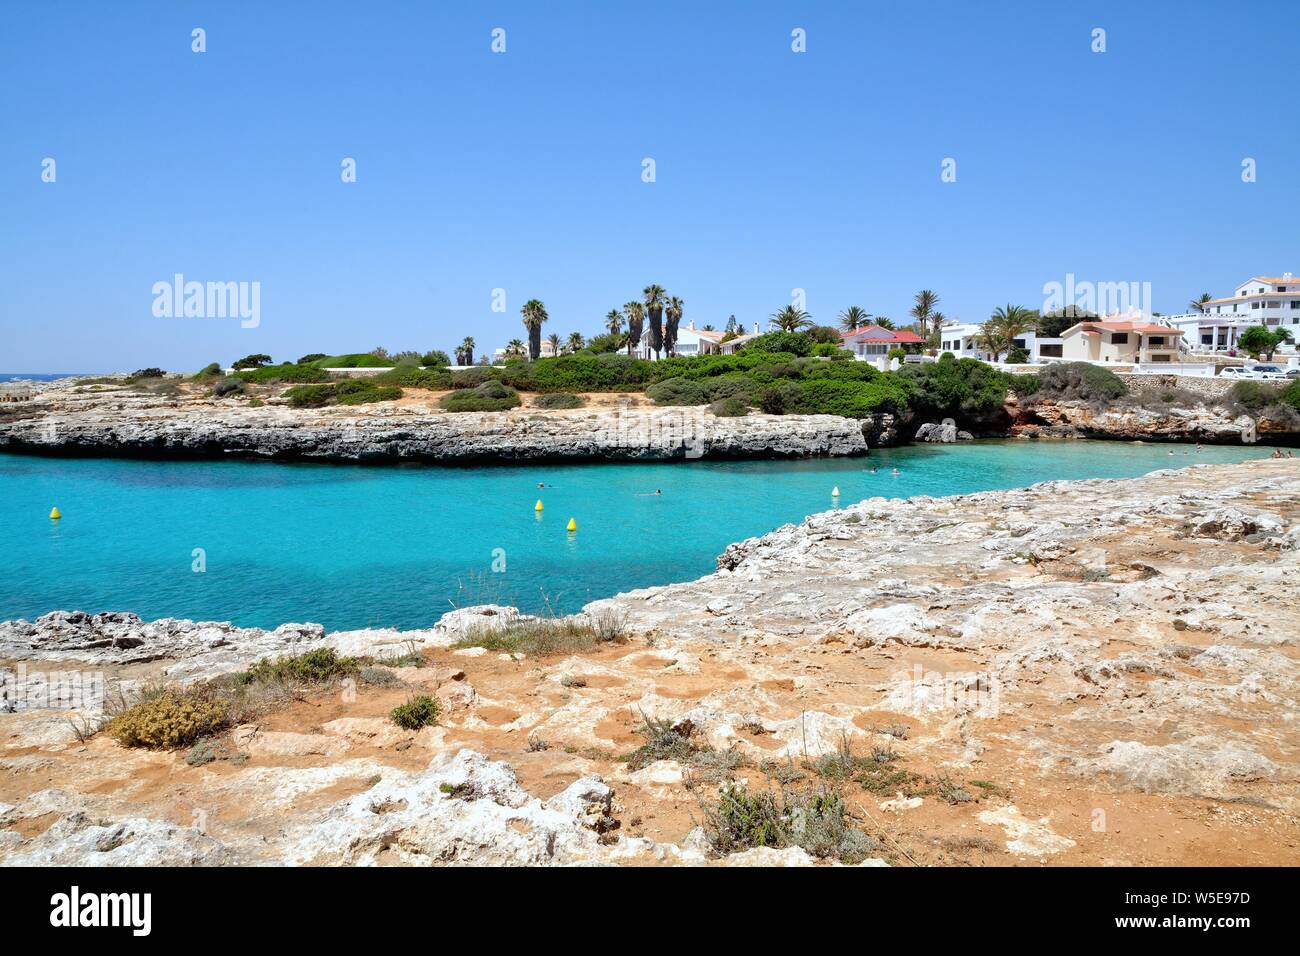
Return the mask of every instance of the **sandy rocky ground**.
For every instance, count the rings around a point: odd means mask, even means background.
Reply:
[[[254,659],[327,644],[349,654],[419,649],[424,665],[397,670],[406,687],[337,687],[313,693],[222,740],[229,758],[191,767],[181,753],[126,750],[103,733],[79,742],[64,710],[0,712],[0,863],[9,864],[816,864],[801,848],[757,849],[717,859],[697,825],[716,788],[673,760],[628,770],[643,714],[693,728],[693,738],[745,758],[734,774],[751,788],[773,786],[773,774],[802,775],[791,787],[818,785],[806,763],[842,745],[892,750],[902,783],[884,791],[849,782],[843,791],[853,819],[872,839],[870,865],[1293,864],[1300,860],[1297,707],[1300,545],[1300,461],[1286,460],[1163,471],[1136,480],[1059,482],[952,498],[869,499],[728,547],[715,574],[687,583],[633,592],[589,605],[584,615],[625,617],[629,637],[574,656],[535,659],[451,646],[468,632],[509,623],[517,612],[493,606],[455,610],[428,630],[325,633],[318,625],[288,624],[270,633],[215,624],[57,613],[35,622],[0,623],[0,648],[13,698],[18,670],[92,669],[129,684],[160,674],[185,682],[241,669]],[[436,693],[445,710],[438,726],[407,733],[385,719],[388,710],[414,692]]]

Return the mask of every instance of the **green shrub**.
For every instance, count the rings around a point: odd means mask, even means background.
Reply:
[[[431,390],[449,390],[452,386],[452,374],[444,368],[421,369],[409,366],[400,366],[393,369],[370,376],[365,380],[376,385],[389,385],[407,388],[417,388]]]
[[[965,358],[925,363],[911,363],[903,366],[895,375],[910,391],[908,404],[924,420],[938,420],[945,417],[963,418],[995,411],[1004,405],[1014,377],[978,360]]]
[[[1110,402],[1129,393],[1126,384],[1114,373],[1104,367],[1082,362],[1047,365],[1038,375],[1038,394],[1043,397],[1062,399],[1075,399],[1085,401]]]
[[[804,413],[805,408],[802,389],[795,382],[783,381],[774,384],[762,390],[759,396],[758,403],[761,410],[768,414],[780,415]]]
[[[321,647],[298,655],[281,657],[276,659],[262,659],[251,665],[247,673],[252,681],[260,683],[319,683],[355,673],[359,669],[356,659],[339,656],[334,649]]]
[[[394,723],[407,730],[418,730],[429,725],[436,725],[440,711],[439,702],[433,697],[426,695],[419,695],[396,707],[390,712],[390,716]]]
[[[812,334],[805,332],[783,332],[779,331],[766,333],[748,341],[740,347],[745,351],[753,351],[775,353],[789,353],[799,356],[809,356],[816,343]]]
[[[283,393],[293,408],[313,408],[336,404],[341,405],[355,405],[394,400],[401,397],[402,391],[400,387],[375,384],[364,379],[352,379],[328,384],[294,386]]]
[[[1300,379],[1292,382],[1286,387],[1281,396],[1281,401],[1285,404],[1297,410],[1300,410]]]
[[[310,353],[298,359],[297,364],[302,365],[310,364],[311,363],[327,357],[325,353]]]
[[[166,374],[162,369],[155,367],[140,369],[127,376],[125,380],[128,384],[144,380],[164,378]]]
[[[236,361],[232,365],[232,369],[237,370],[254,369],[269,364],[272,360],[269,355],[262,353],[256,353],[244,357]]]
[[[803,406],[811,413],[836,415],[851,418],[866,418],[876,414],[900,413],[907,408],[908,396],[907,389],[894,381],[883,378],[868,382],[840,380],[825,378],[803,380],[800,384]]]
[[[125,746],[155,749],[174,749],[192,744],[200,738],[216,732],[226,724],[228,714],[222,703],[199,692],[169,689],[149,696],[113,717],[106,727],[109,734]]]
[[[558,392],[539,395],[533,401],[532,406],[543,409],[572,409],[584,406],[587,402],[582,396],[569,393]]]
[[[745,402],[738,398],[732,397],[713,401],[708,408],[716,417],[743,417],[748,415],[749,409]]]
[[[1026,364],[1029,359],[1029,354],[1026,349],[1019,347],[1012,347],[1008,352],[1005,361],[1006,364]]]
[[[240,380],[227,378],[217,382],[213,389],[213,395],[218,398],[236,394],[243,394],[244,390],[244,382]]]
[[[460,389],[473,389],[498,378],[497,370],[487,366],[476,366],[451,373],[451,383],[453,388]]]
[[[1235,381],[1225,396],[1228,402],[1253,411],[1257,411],[1278,404],[1284,400],[1284,394],[1289,393],[1295,394],[1298,387],[1296,383],[1286,387],[1269,382],[1243,379]]]
[[[328,381],[329,374],[314,365],[298,365],[286,363],[279,365],[268,365],[234,373],[233,377],[244,381],[256,383],[282,382],[291,383],[311,383]]]
[[[380,357],[370,353],[351,353],[340,355],[319,357],[310,364],[322,369],[331,368],[360,368],[393,367],[396,363],[391,359]]]
[[[850,353],[839,345],[835,343],[819,343],[814,345],[810,354],[814,357],[836,358],[842,356],[848,358],[852,357]]]
[[[709,400],[707,388],[699,381],[678,377],[655,383],[646,389],[646,395],[659,406],[688,406],[705,404]]]
[[[193,380],[198,381],[202,381],[224,377],[224,373],[223,369],[219,363],[213,362],[206,366],[193,376]]]
[[[451,360],[449,356],[445,351],[439,350],[433,350],[424,354],[421,358],[421,365],[435,369],[440,369],[445,368],[451,364]]]
[[[449,412],[468,412],[501,411],[517,407],[521,404],[518,393],[514,388],[497,381],[486,381],[472,389],[454,391],[440,399],[440,406]]]

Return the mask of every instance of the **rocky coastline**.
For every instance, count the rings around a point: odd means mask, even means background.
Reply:
[[[836,753],[868,753],[888,774],[839,780],[869,865],[1293,863],[1300,841],[1296,734],[1300,608],[1293,598],[1300,565],[1300,462],[1264,460],[1162,471],[1138,479],[1049,482],[1022,489],[941,498],[869,499],[728,547],[709,577],[595,601],[572,621],[621,620],[621,638],[577,652],[521,654],[464,645],[467,637],[503,631],[528,619],[509,607],[465,607],[420,630],[327,632],[316,624],[287,624],[271,632],[218,622],[142,621],[133,615],[65,612],[0,624],[5,698],[16,706],[0,709],[0,862],[11,864],[465,863],[804,864],[832,862],[796,846],[719,853],[701,826],[701,808],[720,782],[686,755],[630,764],[646,715],[682,734],[744,787],[829,787]],[[22,706],[39,671],[90,670],[126,687],[210,680],[245,669],[253,660],[317,647],[393,660],[394,686],[321,691],[225,734],[214,762],[195,762],[182,751],[128,750],[103,733],[86,736],[66,710]],[[386,710],[416,690],[442,701],[439,723],[413,734],[391,725]]]
[[[288,461],[467,464],[551,461],[671,461],[855,456],[912,441],[949,442],[972,438],[1085,439],[1222,444],[1300,444],[1297,420],[1253,416],[1224,406],[1213,395],[1170,406],[1119,403],[1099,408],[1095,403],[1054,399],[1019,400],[1010,395],[1005,407],[958,422],[878,415],[861,421],[830,415],[768,415],[755,412],[739,417],[718,417],[704,407],[656,407],[637,395],[594,394],[588,407],[570,410],[543,410],[527,406],[504,412],[452,413],[441,411],[433,394],[412,391],[400,401],[350,407],[294,408],[273,395],[253,401],[220,400],[170,379],[154,389],[136,389],[99,380],[69,379],[52,382],[7,383],[0,388],[0,452],[71,457],[101,456],[167,459],[236,457]]]

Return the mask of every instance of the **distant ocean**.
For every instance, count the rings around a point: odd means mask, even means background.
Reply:
[[[91,373],[6,373],[0,372],[0,382],[7,382],[23,380],[51,381],[67,377],[72,377],[82,375],[93,374]]]

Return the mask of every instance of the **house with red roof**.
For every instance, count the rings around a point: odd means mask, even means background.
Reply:
[[[841,333],[841,345],[854,354],[855,359],[865,361],[880,361],[893,349],[923,345],[926,340],[910,330],[900,330],[886,329],[876,325],[865,325],[851,331]]]

